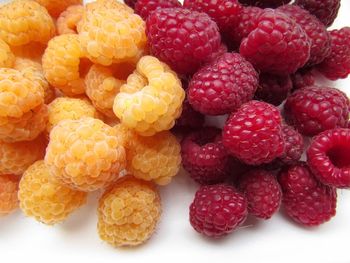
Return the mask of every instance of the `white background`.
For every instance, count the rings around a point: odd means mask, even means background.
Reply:
[[[154,236],[143,246],[131,249],[115,249],[100,240],[96,230],[96,208],[98,193],[91,194],[87,205],[72,215],[66,222],[52,227],[41,224],[31,218],[27,218],[19,211],[9,216],[0,218],[0,261],[5,262],[79,262],[159,262],[173,262],[181,260],[192,262],[231,262],[235,263],[250,262],[282,262],[350,263],[350,191],[339,191],[337,215],[332,221],[318,228],[307,229],[293,223],[280,212],[269,221],[260,221],[250,218],[243,227],[231,235],[221,240],[209,240],[196,233],[191,227],[188,221],[188,207],[198,186],[190,180],[186,174],[182,171],[170,185],[160,189],[162,198],[163,210],[161,221]],[[332,28],[339,28],[350,24],[350,0],[343,0],[339,17]],[[340,88],[350,94],[350,79],[327,84]]]

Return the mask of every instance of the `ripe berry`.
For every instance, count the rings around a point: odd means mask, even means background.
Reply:
[[[312,171],[319,180],[325,184],[339,188],[350,188],[350,130],[338,128],[336,129],[330,130],[323,132],[314,138],[313,139],[307,151],[307,161]]]
[[[136,14],[140,15],[144,20],[146,20],[151,12],[158,9],[168,8],[177,7],[182,7],[181,3],[177,0],[137,0],[137,1],[134,8]]]
[[[6,215],[14,211],[18,208],[18,186],[20,178],[20,177],[15,175],[9,174],[1,174],[0,177],[0,217],[4,215]]]
[[[304,150],[304,140],[302,135],[292,127],[287,125],[283,125],[282,128],[282,132],[285,143],[285,147],[283,155],[278,159],[284,164],[290,165],[295,163],[300,160]]]
[[[286,121],[291,125],[298,129],[299,132],[308,136],[312,136],[326,130],[338,127],[347,127],[348,123],[350,105],[349,100],[344,93],[334,88],[311,86],[296,91],[290,96],[288,98],[284,106]]]
[[[206,236],[216,238],[221,237],[230,233],[237,229],[245,220],[248,214],[247,207],[247,201],[244,196],[231,186],[223,184],[218,184],[220,185],[203,186],[197,191],[194,199],[190,207],[189,215],[190,217],[190,222],[193,228],[198,232]]]
[[[77,26],[80,21],[81,21],[84,11],[84,6],[82,5],[73,5],[68,7],[65,11],[61,13],[56,22],[57,31],[59,35],[64,34],[77,34]]]
[[[288,4],[292,0],[239,0],[241,3],[249,5],[257,6],[265,8],[268,7],[274,8],[279,6]]]
[[[291,79],[293,83],[293,89],[295,90],[310,86],[314,86],[315,82],[316,82],[315,77],[311,69],[305,68],[307,69],[301,69],[296,72],[296,73],[291,75]]]
[[[250,63],[237,53],[225,53],[224,55],[203,67],[194,75],[189,84],[188,93],[188,98],[190,103],[194,109],[204,114],[211,115],[220,115],[229,113],[236,110],[244,103],[252,99],[256,90],[258,81],[258,74]]]
[[[56,18],[65,10],[70,6],[75,5],[83,4],[83,1],[81,0],[34,0],[46,8],[50,14],[52,16]]]

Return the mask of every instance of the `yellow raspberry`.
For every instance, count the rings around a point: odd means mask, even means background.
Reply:
[[[143,56],[140,60],[134,73],[129,76],[125,85],[121,86],[120,91],[115,98],[114,102],[113,111],[123,124],[129,128],[134,129],[140,134],[144,136],[151,136],[158,132],[171,129],[174,125],[176,119],[180,116],[182,109],[182,104],[185,94],[180,81],[176,74],[170,70],[168,66],[161,62],[157,58],[150,56]]]
[[[13,66],[15,59],[15,57],[7,43],[0,39],[0,67],[7,67],[9,68]]]
[[[98,231],[100,238],[115,247],[128,246],[134,246],[142,244],[150,238],[154,232],[161,215],[161,205],[159,193],[155,187],[151,184],[135,178],[130,177],[119,181],[112,187],[105,192],[99,201],[98,214]]]
[[[65,11],[61,13],[56,22],[56,24],[57,30],[59,35],[66,34],[76,34],[77,32],[77,25],[80,21],[82,17],[84,10],[84,6],[80,5],[72,5],[74,6],[69,6]]]
[[[72,5],[76,5],[83,4],[83,1],[81,0],[34,0],[37,2],[41,5],[45,7],[52,17],[56,18],[66,9],[70,6]]]
[[[86,117],[98,118],[99,114],[89,101],[87,100],[76,98],[61,97],[56,99],[48,105],[48,112],[49,116],[48,117],[47,132],[50,132],[54,126],[58,124],[60,121],[69,119],[72,120],[77,120],[81,118]]]
[[[87,193],[71,189],[55,181],[50,178],[49,170],[46,166],[43,160],[40,160],[31,165],[25,172],[19,184],[18,199],[19,197],[20,207],[24,214],[30,217],[33,217],[40,222],[51,225],[64,221],[71,213],[86,203]]]
[[[0,216],[9,214],[10,213],[14,211],[18,208],[18,199],[17,195],[18,191],[18,185],[20,177],[13,175],[9,174],[11,175],[0,175]]]
[[[50,134],[50,141],[46,152],[45,161],[49,168],[52,175],[60,181],[73,188],[84,191],[93,191],[105,187],[119,178],[121,171],[125,169],[126,161],[124,148],[118,138],[115,129],[97,119],[87,117],[77,120],[64,120],[58,123],[52,130]]]
[[[0,36],[5,42],[11,46],[19,46],[27,44],[31,42],[47,43],[55,34],[55,26],[53,20],[44,7],[34,1],[28,0],[25,1],[21,0],[14,0],[0,7]]]
[[[15,174],[13,175],[21,176],[28,167],[36,161],[44,158],[46,146],[46,139],[43,135],[39,135],[35,140],[31,141],[26,141],[14,143],[6,143],[0,142],[0,174]]]
[[[41,59],[48,45],[35,42],[31,42],[27,44],[20,46],[12,46],[11,49],[14,55],[17,57],[27,58],[35,61],[41,63]]]
[[[82,19],[78,27],[79,36],[83,50],[87,57],[94,62],[100,64],[107,66],[113,63],[119,63],[140,55],[140,52],[146,45],[145,22],[137,15],[132,13],[128,7],[113,0],[105,0],[87,4]]]
[[[69,96],[82,94],[85,92],[84,75],[86,70],[85,65],[85,59],[83,64],[83,55],[79,40],[78,35],[74,34],[64,34],[53,38],[48,44],[48,46],[43,56],[42,63],[45,76],[49,83],[53,86],[61,90],[64,94]]]

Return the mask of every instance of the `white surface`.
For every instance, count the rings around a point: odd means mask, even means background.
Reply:
[[[186,174],[180,173],[170,185],[161,189],[163,208],[163,215],[155,235],[144,245],[135,249],[115,249],[100,240],[96,231],[96,209],[98,193],[90,195],[88,204],[70,217],[65,223],[52,227],[46,226],[37,222],[31,218],[27,218],[19,212],[6,217],[0,218],[0,257],[2,262],[79,262],[134,262],[173,262],[181,260],[192,262],[270,262],[287,263],[291,262],[344,263],[350,263],[349,245],[350,241],[350,191],[339,191],[337,215],[332,221],[320,227],[312,229],[306,229],[295,224],[289,220],[281,212],[267,222],[251,219],[239,230],[226,238],[219,240],[209,240],[196,233],[191,227],[188,221],[188,207],[193,198],[197,185],[190,180]],[[333,28],[350,25],[350,19],[347,13],[350,9],[350,1],[343,0],[341,12]],[[350,94],[350,79],[333,83],[329,82],[330,85],[340,88]]]

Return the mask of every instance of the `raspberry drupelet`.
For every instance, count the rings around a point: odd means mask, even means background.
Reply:
[[[0,217],[6,215],[7,215],[13,212],[18,208],[19,204],[17,195],[18,191],[18,186],[20,178],[20,177],[15,175],[9,174],[1,174],[0,177]]]
[[[61,13],[56,22],[57,32],[59,35],[66,34],[76,34],[77,32],[77,26],[80,21],[81,21],[84,11],[84,6],[82,5],[73,5],[68,7],[65,11]]]
[[[292,1],[290,0],[239,0],[241,3],[249,5],[257,6],[265,8],[269,7],[274,8],[275,8],[282,5],[286,5]]]
[[[302,135],[292,127],[287,125],[283,125],[282,128],[282,132],[285,143],[285,147],[283,155],[277,160],[281,161],[283,164],[290,165],[291,165],[299,161],[304,151],[304,140]]]
[[[137,1],[134,8],[136,14],[140,15],[145,21],[147,21],[146,20],[150,14],[152,12],[158,9],[168,8],[177,7],[182,7],[181,3],[177,0],[137,0]]]
[[[55,18],[56,18],[65,10],[70,6],[77,5],[81,5],[83,4],[83,0],[34,0],[37,2],[48,10],[49,14]]]

